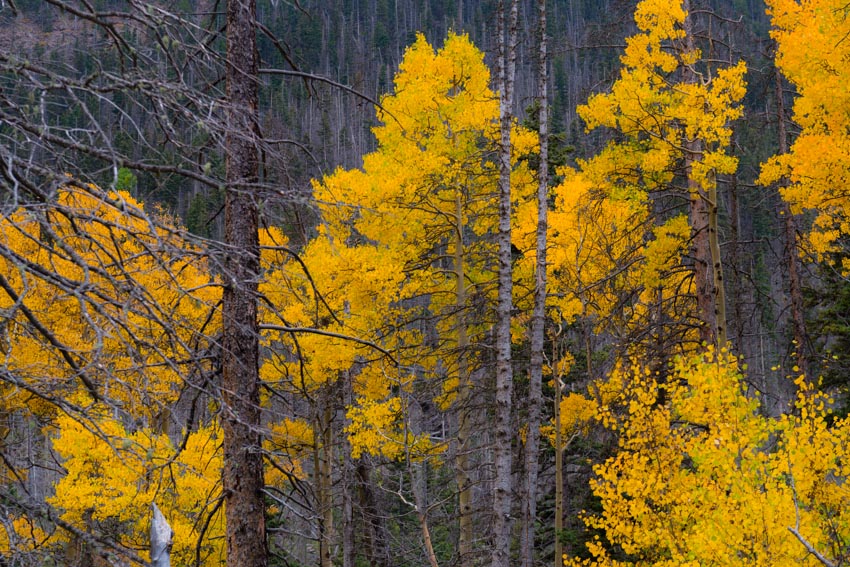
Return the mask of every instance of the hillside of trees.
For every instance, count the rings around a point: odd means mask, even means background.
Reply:
[[[850,18],[838,0],[603,0],[295,0],[0,0],[0,565],[406,566],[844,565],[850,558],[849,252],[848,149]],[[167,543],[150,533],[156,508],[171,528]]]

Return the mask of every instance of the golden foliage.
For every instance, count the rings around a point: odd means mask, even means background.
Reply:
[[[375,134],[379,148],[364,156],[362,169],[336,171],[314,183],[314,193],[324,220],[318,238],[309,244],[303,256],[343,324],[320,317],[307,289],[305,302],[288,312],[293,319],[323,321],[323,328],[371,336],[404,364],[421,369],[421,375],[442,381],[437,403],[445,410],[453,403],[476,362],[469,359],[465,342],[488,330],[486,314],[491,308],[494,294],[495,250],[491,236],[497,224],[496,191],[499,167],[492,157],[498,142],[498,97],[489,89],[490,75],[482,54],[465,35],[449,34],[442,48],[435,50],[421,34],[406,51],[394,82],[394,92],[382,97]],[[299,337],[299,352],[303,355],[306,390],[342,375],[352,378],[357,401],[347,410],[349,439],[354,453],[381,453],[394,459],[411,449],[417,454],[435,453],[425,436],[409,436],[404,397],[392,389],[403,388],[409,377],[364,359],[364,347],[319,335]],[[511,178],[518,202],[534,191],[534,178],[525,161],[515,160]],[[512,139],[515,157],[530,154],[536,146],[536,135],[516,125]],[[268,363],[267,378],[283,373],[297,380],[302,368],[278,358]],[[439,340],[427,347],[414,319],[433,316]]]
[[[96,196],[97,188],[68,185],[58,192],[55,203],[23,207],[0,220],[0,276],[5,284],[0,292],[0,308],[3,312],[3,344],[0,359],[9,371],[23,380],[23,385],[41,397],[70,399],[83,393],[82,404],[96,394],[134,415],[150,417],[177,398],[183,378],[209,367],[194,355],[205,347],[220,324],[213,311],[221,292],[207,269],[205,257],[184,240],[177,229],[160,218],[155,225],[137,202],[123,192]],[[80,375],[88,377],[89,385],[81,389]],[[40,413],[45,406],[36,404],[32,409]]]
[[[352,457],[357,459],[364,453],[384,456],[393,460],[421,460],[425,458],[438,456],[446,448],[442,445],[434,444],[427,434],[414,434],[407,426],[407,411],[402,398],[394,397],[381,401],[360,397],[356,403],[348,408],[346,415],[349,421],[346,430],[349,436]]]
[[[303,466],[304,461],[310,457],[310,451],[316,450],[315,433],[312,427],[305,420],[296,418],[286,418],[269,426],[269,434],[265,442],[265,447],[268,452],[268,459],[274,463],[266,468],[266,485],[281,486],[290,480],[290,476],[301,478],[305,477]]]
[[[104,413],[104,417],[87,426],[67,416],[57,418],[53,448],[62,459],[66,474],[55,486],[55,495],[47,501],[60,510],[62,519],[81,528],[102,530],[121,544],[133,549],[147,549],[151,504],[155,501],[174,531],[172,561],[176,565],[194,565],[197,551],[203,565],[224,565],[224,516],[220,482],[222,459],[220,443],[221,431],[215,426],[203,427],[189,434],[184,448],[177,450],[166,435],[151,433],[148,429],[132,432]],[[58,543],[64,541],[64,533],[57,531],[53,536]]]
[[[596,403],[579,393],[572,392],[561,398],[560,403],[560,423],[561,433],[560,437],[563,443],[567,442],[574,433],[587,432],[596,414]],[[549,424],[541,427],[541,432],[551,445],[556,448],[556,432],[557,425],[553,418]]]
[[[791,182],[781,191],[795,215],[807,210],[814,214],[814,221],[807,236],[806,251],[821,260],[840,248],[839,238],[850,231],[850,201],[844,188],[850,176],[850,121],[847,116],[850,105],[850,69],[847,64],[850,53],[850,45],[846,40],[850,27],[845,3],[838,0],[814,0],[803,2],[791,0],[768,0],[767,4],[773,27],[771,34],[777,43],[776,65],[796,88],[798,95],[794,103],[794,120],[801,128],[792,145],[788,154],[773,157],[762,166],[760,183],[771,184],[784,178]],[[850,266],[844,266],[844,270],[850,272]]]
[[[746,396],[745,382],[732,355],[711,350],[702,355],[679,359],[666,375],[660,375],[639,364],[619,369],[613,379],[624,385],[622,398],[599,408],[599,420],[619,435],[619,453],[597,467],[590,487],[601,500],[603,512],[585,515],[585,522],[605,535],[588,544],[593,560],[567,560],[566,565],[771,565],[776,567],[818,563],[789,532],[790,527],[805,533],[808,543],[828,554],[850,535],[850,493],[846,486],[850,423],[843,419],[828,427],[827,400],[801,378],[796,414],[774,419],[763,416],[756,400]],[[613,548],[621,550],[624,560],[614,560]]]
[[[741,116],[746,67],[743,62],[719,68],[704,61],[698,49],[686,40],[684,3],[644,0],[637,5],[635,19],[640,32],[628,38],[620,72],[610,91],[593,95],[578,111],[589,129],[608,128],[620,133],[600,153],[586,160],[577,160],[578,170],[563,169],[564,182],[553,189],[555,208],[550,217],[551,268],[550,281],[556,291],[551,302],[555,316],[570,321],[579,316],[594,318],[616,336],[653,328],[653,320],[681,321],[684,325],[666,325],[672,334],[668,341],[686,349],[696,345],[693,318],[692,269],[683,262],[694,230],[679,209],[661,214],[655,210],[659,191],[677,190],[690,199],[715,187],[717,174],[734,173],[738,161],[726,152],[732,133],[731,123]],[[527,248],[533,236],[534,218],[529,204],[520,215],[521,248]],[[687,188],[677,187],[677,173],[687,172]],[[698,151],[687,149],[698,142]]]

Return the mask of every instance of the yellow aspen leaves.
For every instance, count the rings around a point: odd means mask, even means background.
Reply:
[[[634,16],[639,32],[628,39],[620,73],[609,92],[596,94],[577,110],[589,129],[610,128],[619,133],[600,153],[586,160],[577,159],[578,171],[564,171],[565,181],[553,190],[557,200],[550,222],[553,232],[551,243],[567,238],[565,245],[554,249],[552,281],[563,290],[558,311],[568,320],[577,315],[596,316],[607,325],[621,329],[644,329],[660,318],[683,322],[676,330],[669,324],[670,339],[652,339],[674,343],[685,350],[697,342],[694,312],[712,330],[717,309],[707,309],[707,303],[723,301],[702,289],[715,289],[714,283],[699,288],[692,282],[712,280],[705,266],[720,269],[720,261],[707,258],[713,250],[708,239],[709,208],[716,206],[716,176],[736,172],[737,159],[727,153],[732,122],[741,116],[746,67],[743,62],[722,66],[706,61],[686,31],[689,19],[682,2],[640,1]],[[682,207],[657,207],[670,193],[681,197]],[[694,246],[698,270],[683,261],[689,246]],[[623,300],[628,291],[637,291],[628,302]],[[683,215],[690,206],[690,218]]]
[[[428,434],[416,434],[407,428],[405,415],[407,411],[400,397],[393,397],[386,401],[378,401],[366,398],[361,398],[349,408],[346,415],[350,423],[346,428],[353,458],[359,458],[364,453],[383,456],[393,460],[403,460],[410,459],[415,461],[437,456],[443,452],[446,446],[433,443]]]
[[[309,244],[303,256],[345,325],[338,329],[374,336],[402,362],[421,369],[424,377],[442,382],[441,393],[435,396],[439,407],[448,409],[468,382],[470,370],[477,364],[468,353],[470,342],[487,331],[486,315],[493,305],[495,248],[493,238],[498,216],[496,193],[499,166],[493,158],[498,142],[498,97],[490,89],[490,75],[482,54],[465,35],[449,34],[442,48],[434,49],[421,34],[407,50],[394,81],[394,92],[382,97],[375,134],[379,148],[364,156],[362,169],[338,170],[314,183],[314,193],[323,218],[318,239]],[[358,398],[347,410],[349,439],[356,454],[364,451],[397,459],[406,446],[425,452],[424,440],[407,438],[403,396],[389,390],[402,388],[408,377],[374,362],[363,363],[363,347],[319,336],[299,338],[300,352],[306,354],[305,375],[319,383],[345,372]],[[511,177],[518,203],[534,192],[535,182],[526,162],[516,159]],[[517,125],[513,138],[515,156],[527,155],[536,148],[536,135]],[[417,326],[407,323],[422,317],[433,318],[440,339],[435,346],[426,346]],[[303,318],[315,315],[316,309],[306,303],[300,309]],[[281,369],[287,363],[275,359],[272,363]],[[327,321],[327,329],[337,329],[335,321]]]
[[[638,4],[635,17],[641,32],[627,39],[627,50],[621,59],[623,67],[610,93],[593,95],[586,105],[579,107],[578,111],[590,130],[603,126],[620,130],[627,138],[627,142],[610,144],[607,150],[627,160],[628,149],[638,146],[640,150],[653,156],[647,163],[649,172],[673,169],[672,162],[683,158],[683,149],[686,140],[701,140],[704,146],[695,161],[703,164],[703,169],[724,173],[735,172],[737,161],[723,152],[731,137],[731,122],[740,117],[742,112],[740,104],[745,91],[744,75],[747,70],[743,62],[709,71],[696,71],[695,64],[700,57],[699,50],[686,46],[683,26],[686,16],[680,1],[674,3],[646,0]],[[672,74],[687,69],[698,75],[695,81],[683,81]],[[705,190],[710,182],[703,174],[696,174],[695,179]],[[661,156],[668,157],[666,168],[662,167]]]
[[[604,535],[587,545],[593,560],[567,560],[566,565],[716,565],[720,566],[759,565],[778,567],[818,563],[789,531],[791,527],[805,534],[808,542],[827,556],[850,534],[850,494],[845,485],[850,425],[845,418],[828,427],[827,399],[801,379],[796,414],[775,418],[764,417],[757,400],[747,396],[744,378],[733,355],[711,349],[706,354],[680,358],[660,375],[639,364],[619,368],[613,379],[623,384],[622,398],[599,408],[599,420],[619,435],[619,452],[597,467],[590,487],[602,503],[602,512],[583,516],[586,523]],[[620,559],[614,559],[613,548],[621,549]]]
[[[644,287],[651,293],[656,289],[662,287],[676,288],[680,282],[670,280],[679,280],[683,278],[674,276],[675,268],[681,264],[682,257],[686,243],[690,235],[690,228],[687,217],[683,215],[679,215],[670,219],[663,224],[653,228],[653,238],[645,246],[645,263],[643,267],[642,282]],[[651,302],[650,297],[646,300]]]
[[[92,396],[103,397],[131,414],[150,418],[178,396],[184,378],[208,369],[208,364],[195,357],[194,352],[203,348],[219,324],[213,311],[221,292],[209,271],[204,256],[180,237],[179,230],[162,217],[155,228],[140,204],[124,193],[109,194],[107,200],[93,195],[97,188],[68,185],[59,191],[54,204],[23,207],[0,221],[0,242],[3,248],[0,269],[5,284],[0,292],[0,308],[4,309],[6,346],[0,355],[5,365],[32,388],[49,396],[73,397],[86,392],[81,404],[90,403]]]
[[[203,565],[224,565],[224,517],[220,481],[222,458],[220,443],[221,433],[216,426],[204,427],[188,434],[185,447],[178,452],[166,435],[143,430],[131,432],[115,420],[105,417],[90,425],[85,425],[67,416],[57,418],[53,441],[54,449],[62,459],[66,475],[55,485],[55,494],[47,500],[60,511],[63,520],[77,526],[105,530],[121,544],[137,550],[147,549],[151,505],[154,501],[162,511],[174,531],[172,561],[176,565],[193,565],[198,551]],[[58,531],[52,535],[51,544],[60,545],[68,539],[64,532]]]
[[[596,414],[596,403],[582,394],[572,392],[561,398],[560,402],[560,422],[562,442],[568,441],[573,434],[588,431]],[[541,432],[551,445],[556,448],[556,425],[553,418],[550,424],[541,427]]]
[[[773,157],[762,166],[760,182],[768,185],[784,178],[790,183],[781,189],[783,197],[790,205],[792,213],[809,212],[815,216],[805,243],[807,251],[820,260],[828,259],[828,254],[840,250],[839,238],[850,231],[850,201],[844,188],[850,178],[850,144],[848,113],[850,106],[850,72],[847,62],[850,57],[850,45],[846,39],[850,29],[845,3],[835,0],[812,0],[804,2],[789,0],[768,0],[767,5],[773,28],[770,33],[777,43],[776,64],[785,76],[796,88],[798,97],[794,101],[793,119],[801,129],[787,154]],[[850,273],[850,265],[844,265],[843,270]]]

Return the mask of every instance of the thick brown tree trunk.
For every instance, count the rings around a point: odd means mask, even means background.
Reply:
[[[517,0],[511,0],[508,15],[505,6],[506,0],[501,0],[499,14],[499,36],[500,54],[499,77],[500,103],[499,198],[498,253],[498,299],[496,315],[496,353],[495,470],[493,489],[492,567],[508,567],[510,560],[512,492],[512,393],[511,318],[512,304],[511,211],[511,134],[518,9]]]
[[[371,469],[366,460],[362,459],[357,463],[356,474],[359,487],[359,506],[366,520],[362,524],[362,529],[364,549],[363,554],[367,559],[370,565],[376,567],[390,567],[391,563],[388,543],[390,538],[385,523],[386,514],[379,512],[371,473]]]
[[[225,227],[225,253],[222,333],[222,423],[224,435],[224,457],[223,488],[226,516],[227,566],[232,567],[266,567],[267,557],[262,490],[264,485],[260,424],[258,353],[257,285],[259,271],[258,208],[253,188],[258,180],[258,90],[257,75],[258,70],[255,28],[256,9],[255,0],[229,0],[227,4],[227,35],[226,76],[227,104]]]
[[[796,361],[800,373],[808,376],[808,363],[805,351],[806,332],[799,258],[797,252],[797,233],[796,220],[787,202],[781,198],[778,213],[784,219],[785,254],[788,270],[791,313]],[[775,95],[777,103],[779,147],[779,154],[785,154],[789,151],[785,119],[785,110],[781,74],[778,67],[775,71]]]
[[[521,567],[532,567],[535,545],[535,535],[538,474],[539,433],[541,414],[545,308],[547,290],[546,263],[548,196],[548,98],[547,75],[546,10],[546,0],[537,0],[539,37],[538,56],[539,156],[537,205],[538,211],[536,242],[536,272],[534,302],[531,324],[529,384],[528,389],[527,430],[524,460],[525,474],[522,500]]]
[[[718,228],[716,180],[712,177],[708,182],[709,187],[703,187],[695,181],[692,172],[692,165],[701,158],[705,149],[701,139],[685,140],[685,164],[690,202],[689,220],[692,233],[691,247],[694,264],[694,280],[700,321],[700,338],[705,344],[725,346],[727,339],[725,301],[725,291],[720,252]],[[684,25],[686,50],[690,52],[695,51],[693,25],[689,0],[684,0],[683,7],[687,13]],[[689,67],[684,68],[684,82],[689,83],[697,81],[696,73]]]

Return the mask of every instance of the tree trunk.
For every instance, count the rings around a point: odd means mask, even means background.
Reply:
[[[719,238],[717,177],[712,173],[710,177],[710,185],[708,189],[707,205],[709,209],[708,221],[709,246],[711,266],[711,270],[713,277],[714,304],[715,326],[717,338],[717,345],[722,348],[726,346],[728,341],[727,334],[727,323],[726,304],[725,283],[723,274],[722,259]]]
[[[723,281],[718,232],[716,179],[712,178],[709,182],[709,187],[703,187],[693,179],[692,165],[701,158],[705,150],[703,142],[699,139],[685,140],[685,170],[687,175],[690,206],[689,220],[692,233],[692,253],[694,264],[694,280],[700,321],[700,338],[705,344],[726,346],[725,294]],[[695,51],[693,25],[689,0],[684,0],[683,7],[687,14],[684,25],[686,48],[689,53]],[[684,83],[696,82],[697,78],[693,70],[686,66],[684,70]]]
[[[358,483],[360,487],[359,494],[359,505],[365,518],[362,528],[365,549],[363,553],[368,560],[369,564],[375,567],[390,567],[390,560],[388,546],[389,538],[385,524],[385,514],[379,512],[373,488],[373,481],[371,477],[370,468],[365,459],[361,458],[358,462],[356,472]]]
[[[796,220],[788,204],[784,199],[780,199],[778,214],[784,217],[785,256],[788,267],[789,287],[793,334],[795,345],[796,363],[800,373],[808,376],[808,363],[805,351],[806,343],[806,326],[805,322],[799,258],[797,252],[797,233]],[[785,121],[785,110],[781,74],[777,67],[775,73],[775,95],[777,103],[779,147],[779,154],[785,154],[789,151]]]
[[[422,535],[423,546],[428,560],[429,567],[439,567],[430,532],[427,515],[428,508],[427,501],[427,462],[413,463],[408,452],[407,461],[406,465],[411,477],[411,487],[414,498],[414,506]],[[461,559],[461,565],[465,564]]]
[[[559,361],[559,353],[557,347],[559,335],[553,338],[552,353],[552,362],[554,369],[554,378],[556,390],[554,405],[555,441],[555,531],[554,546],[555,550],[554,567],[563,567],[563,544],[561,538],[564,527],[563,523],[564,517],[564,491],[563,440],[561,430],[561,419],[560,404],[564,389]]]
[[[258,209],[253,189],[258,180],[258,68],[255,31],[256,7],[255,0],[230,0],[227,4],[227,39],[226,72],[227,106],[225,223],[225,251],[222,336],[222,424],[224,435],[223,493],[225,498],[226,520],[227,565],[231,567],[265,567],[267,559],[262,489],[264,485],[260,424],[258,355],[257,282],[259,275]]]
[[[173,540],[173,532],[166,519],[157,506],[153,503],[152,508],[152,517],[150,529],[151,559],[151,567],[170,567],[170,553]]]
[[[353,495],[355,479],[354,463],[352,457],[350,444],[344,442],[345,446],[342,452],[343,465],[342,470],[343,506],[342,533],[343,567],[355,567],[356,559],[354,509]],[[353,393],[350,372],[346,372],[344,383],[344,396],[343,403],[347,407],[353,403]]]
[[[459,190],[456,197],[455,224],[455,253],[454,264],[456,283],[455,297],[458,369],[458,387],[455,408],[458,423],[456,463],[455,474],[458,487],[459,527],[458,541],[459,564],[464,564],[471,559],[473,535],[472,500],[472,488],[469,476],[469,458],[471,430],[469,402],[472,387],[467,359],[469,344],[466,322],[466,282],[464,253],[462,197]]]
[[[536,243],[536,272],[534,305],[531,323],[529,384],[528,389],[527,430],[524,459],[525,479],[522,502],[523,506],[521,540],[521,567],[532,567],[535,544],[535,535],[538,471],[539,435],[542,398],[542,382],[545,312],[545,306],[547,290],[546,262],[548,197],[548,112],[546,14],[546,0],[537,0],[539,36],[538,67],[539,145],[538,190],[537,198],[538,212]]]
[[[493,487],[493,512],[492,567],[508,567],[510,561],[512,490],[512,373],[511,338],[512,284],[511,233],[511,133],[518,8],[516,0],[510,0],[510,14],[505,13],[505,0],[501,0],[499,14],[499,32],[500,58],[499,73],[500,103],[499,198],[498,253],[498,300],[496,316],[496,369],[495,477]]]
[[[332,567],[333,563],[332,547],[334,539],[334,512],[332,470],[333,450],[332,446],[330,396],[328,392],[324,392],[318,396],[323,407],[317,410],[316,427],[314,434],[315,445],[314,462],[316,480],[315,487],[318,510],[319,532],[319,551],[321,567]]]
[[[741,271],[740,246],[740,222],[738,188],[738,178],[736,173],[732,178],[729,193],[730,239],[729,245],[733,296],[734,296],[733,305],[734,337],[736,352],[741,357],[745,357],[744,328],[743,287],[740,275]]]

